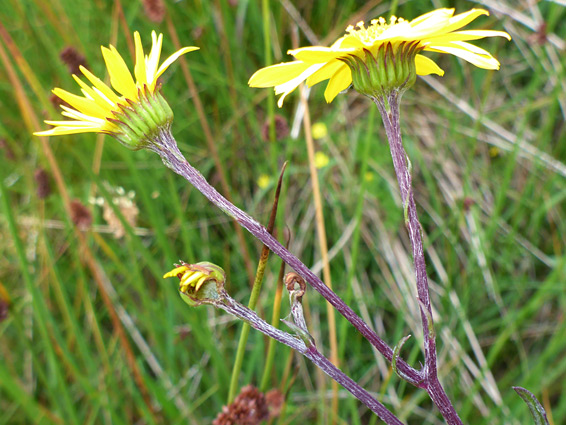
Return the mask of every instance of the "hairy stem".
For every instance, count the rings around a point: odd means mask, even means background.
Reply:
[[[418,217],[412,189],[412,182],[410,164],[402,143],[400,124],[400,92],[392,91],[388,96],[374,99],[377,107],[381,113],[389,143],[395,171],[399,186],[405,214],[405,223],[410,237],[416,278],[417,294],[420,308],[424,340],[425,365],[423,370],[424,374],[424,387],[448,424],[458,425],[462,423],[458,415],[438,379],[437,366],[436,338],[434,329],[423,245],[421,234],[421,227]]]
[[[246,213],[235,206],[225,198],[213,187],[207,181],[198,170],[191,166],[178,149],[176,142],[169,130],[165,129],[154,137],[154,144],[149,148],[160,155],[165,165],[186,179],[215,205],[228,215],[233,218],[243,227],[275,253],[301,276],[348,320],[388,361],[392,360],[393,350],[339,297],[331,290],[306,266],[269,233],[266,228]],[[409,382],[422,388],[422,378],[421,373],[410,366],[400,358],[397,363],[398,369]]]

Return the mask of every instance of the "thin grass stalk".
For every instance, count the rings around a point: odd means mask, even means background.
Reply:
[[[288,399],[289,393],[295,382],[296,378],[298,374],[298,370],[299,366],[297,364],[293,373],[291,376],[291,371],[293,363],[293,359],[296,353],[291,350],[288,353],[281,381],[279,387],[280,392],[284,395],[283,400],[283,404],[281,407],[280,413],[277,419],[277,425],[285,424],[286,415],[286,411],[288,403]],[[271,418],[268,425],[271,425],[275,422],[275,418]]]
[[[304,84],[300,86],[301,95],[301,102],[304,108],[304,114],[303,121],[309,165],[315,210],[316,222],[316,226],[323,270],[324,281],[330,290],[332,290],[332,284],[328,253],[328,248],[325,229],[323,208],[317,169],[315,165],[315,153],[311,127],[310,115]],[[326,303],[328,320],[330,349],[331,351],[330,359],[335,366],[339,366],[338,350],[335,311],[331,304]],[[338,413],[338,385],[335,380],[332,385],[332,403],[331,407],[332,417],[332,423],[335,424]]]
[[[269,0],[262,0],[262,23],[264,42],[264,50],[265,66],[268,66],[272,64],[272,53],[270,31],[271,33]],[[269,92],[267,100],[267,112],[269,127],[269,140],[272,144],[271,146],[272,166],[277,165],[277,147],[274,143],[276,142],[275,115],[275,96],[273,92]]]
[[[249,335],[250,327],[249,323],[244,323],[241,332],[236,355],[236,359],[233,367],[229,389],[228,404],[232,403],[237,395],[238,385],[238,378],[242,367],[247,341]],[[256,275],[252,289],[248,306],[249,309],[254,310],[257,304],[261,290],[265,270],[270,251],[268,247],[263,245],[257,268]],[[282,168],[277,187],[267,228],[267,231],[271,234],[273,234],[279,198],[280,194],[283,175],[287,163],[285,163]]]
[[[283,291],[283,280],[285,268],[285,262],[282,261],[277,281],[273,302],[273,309],[271,323],[272,327],[278,328],[280,321],[281,304]],[[268,388],[271,373],[273,366],[275,354],[275,345],[276,341],[270,338],[268,345],[265,364],[260,385],[260,391],[265,392]]]
[[[229,404],[233,402],[238,392],[238,378],[242,367],[245,354],[245,350],[250,330],[250,325],[247,323],[243,323],[240,335],[234,363],[232,370],[231,378],[229,386],[228,403]],[[268,257],[269,250],[265,251],[265,246],[264,246],[257,266],[256,277],[254,281],[248,305],[249,309],[254,310],[257,304],[263,280],[264,273]]]
[[[369,112],[368,121],[368,125],[361,149],[361,164],[358,178],[360,182],[359,191],[357,197],[357,202],[354,217],[356,225],[351,240],[351,263],[346,280],[347,284],[347,291],[345,297],[345,303],[350,305],[353,293],[353,287],[352,283],[357,269],[355,266],[357,262],[359,250],[359,244],[361,232],[364,201],[367,185],[366,175],[368,166],[368,162],[375,117],[375,109],[371,108]],[[340,328],[340,340],[341,346],[339,352],[340,356],[344,356],[344,349],[346,345],[346,323]]]

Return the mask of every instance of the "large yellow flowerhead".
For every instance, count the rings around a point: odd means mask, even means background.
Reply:
[[[110,134],[130,149],[139,149],[145,146],[152,134],[162,126],[169,125],[172,119],[172,111],[159,93],[158,78],[170,65],[182,55],[198,49],[198,47],[185,47],[176,52],[159,65],[163,36],[152,31],[152,47],[148,56],[144,53],[139,32],[134,32],[135,48],[134,78],[121,55],[114,46],[101,47],[113,90],[84,67],[80,67],[81,72],[92,85],[88,85],[75,75],[73,77],[81,88],[83,96],[78,96],[59,88],[54,88],[53,93],[72,107],[61,105],[63,115],[72,119],[67,121],[44,121],[54,127],[50,130],[34,133],[39,136],[63,135],[92,132]]]
[[[407,88],[414,83],[417,75],[437,74],[442,76],[444,72],[434,61],[419,53],[423,51],[431,51],[455,55],[481,68],[488,69],[499,69],[499,62],[488,52],[467,42],[481,38],[498,36],[511,39],[507,32],[487,30],[477,30],[457,31],[481,15],[488,15],[487,10],[475,9],[454,16],[454,9],[438,9],[410,21],[394,17],[388,22],[383,18],[375,19],[366,27],[362,21],[356,27],[350,26],[346,29],[346,35],[337,40],[331,47],[306,47],[288,51],[297,61],[275,65],[258,70],[249,80],[249,85],[253,87],[275,87],[275,94],[282,94],[278,102],[280,108],[284,99],[304,81],[310,86],[329,79],[325,92],[325,99],[329,103],[341,92],[353,83],[356,90],[371,97],[377,96],[395,88]]]

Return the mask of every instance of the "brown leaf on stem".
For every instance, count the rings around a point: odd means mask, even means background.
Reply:
[[[289,292],[294,291],[298,291],[297,296],[300,300],[304,294],[306,290],[306,284],[304,280],[301,276],[293,272],[289,272],[285,277],[285,283],[286,287]]]

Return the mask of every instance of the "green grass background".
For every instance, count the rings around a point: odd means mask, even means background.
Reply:
[[[240,243],[229,220],[150,152],[130,152],[107,136],[103,142],[94,135],[57,136],[48,141],[71,199],[78,199],[91,210],[94,225],[84,232],[91,263],[70,222],[43,147],[31,132],[46,128],[36,120],[60,118],[48,101],[53,86],[79,92],[59,54],[66,46],[75,46],[98,77],[106,76],[99,46],[114,41],[131,66],[132,58],[126,38],[138,29],[147,50],[152,29],[164,33],[163,59],[174,51],[170,30],[174,27],[182,45],[197,45],[202,50],[186,55],[235,203],[266,224],[280,165],[289,160],[278,216],[278,234],[290,229],[290,249],[309,266],[320,260],[304,135],[296,114],[300,96],[290,94],[279,114],[302,131],[275,142],[264,141],[260,134],[267,115],[270,90],[247,88],[248,76],[266,64],[260,0],[191,0],[166,2],[168,18],[160,24],[151,23],[139,1],[3,0],[0,10],[2,58],[0,69],[1,126],[0,178],[4,187],[0,212],[0,296],[10,307],[0,324],[0,424],[210,424],[225,402],[241,324],[209,307],[190,309],[178,296],[175,281],[160,278],[177,260],[214,262],[227,270],[230,295],[246,304],[250,293]],[[402,118],[404,141],[413,165],[415,193],[423,228],[438,340],[441,379],[465,424],[527,424],[530,420],[527,408],[510,386],[525,386],[541,400],[555,424],[566,423],[565,239],[566,231],[566,54],[566,7],[558,1],[399,1],[269,1],[272,61],[285,61],[295,32],[301,45],[312,45],[306,33],[329,45],[347,25],[390,13],[392,7],[408,20],[438,7],[456,7],[457,13],[483,6],[492,16],[479,18],[469,28],[507,30],[514,40],[488,39],[474,42],[493,53],[502,63],[500,72],[482,70],[453,57],[430,54],[446,71],[445,76],[421,80],[403,97]],[[421,335],[408,242],[394,174],[381,122],[375,113],[370,127],[370,102],[351,91],[326,105],[321,84],[311,90],[309,103],[313,122],[325,123],[330,133],[315,144],[331,161],[319,171],[334,287],[393,346],[406,334],[414,335],[403,349],[404,358],[417,367],[422,360]],[[425,393],[402,382],[348,323],[338,316],[341,368],[378,397],[407,424],[443,423]],[[162,76],[164,94],[175,113],[173,130],[186,157],[219,189],[219,178],[179,62]],[[330,404],[331,391],[328,382],[321,393],[314,366],[296,357],[292,386],[283,379],[291,350],[278,344],[270,388],[289,388],[283,423],[327,423],[322,407]],[[139,218],[124,238],[116,239],[106,226],[101,208],[88,202],[93,195],[112,205],[115,187],[134,192]],[[239,383],[260,383],[268,341],[252,330]],[[93,269],[109,294],[151,401],[148,408],[106,304],[101,297]],[[329,354],[325,303],[317,293],[309,291],[310,327],[322,351]],[[344,390],[340,392],[339,424],[375,424],[375,418]],[[259,307],[260,315],[270,320],[280,259],[270,257]],[[41,167],[50,175],[51,196],[39,200],[34,172]],[[246,245],[254,264],[259,258],[260,245],[246,233]],[[356,210],[363,178],[367,179],[363,208]],[[103,148],[99,171],[93,171],[97,148]],[[271,176],[269,187],[258,187],[260,175]],[[367,158],[368,175],[359,175]],[[289,313],[285,295],[281,315]],[[364,140],[369,139],[369,155],[364,154]]]

